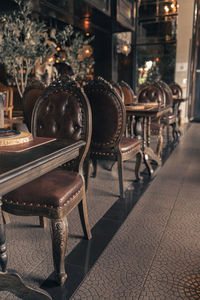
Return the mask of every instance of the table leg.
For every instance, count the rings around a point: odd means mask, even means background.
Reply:
[[[150,156],[152,160],[154,160],[160,167],[161,163],[161,159],[160,156],[157,155],[150,146],[150,141],[151,131],[150,133],[151,127],[151,117],[147,117],[147,145],[146,150],[145,150],[148,155],[149,156]]]
[[[149,175],[150,177],[153,173],[153,169],[150,162],[149,161],[149,150],[150,148],[148,146],[148,133],[147,120],[145,116],[143,119],[142,137],[142,146],[143,158],[145,165],[147,168]]]
[[[135,116],[135,121],[134,125],[133,136],[134,136],[140,139],[142,138],[143,132],[141,120],[141,117]]]

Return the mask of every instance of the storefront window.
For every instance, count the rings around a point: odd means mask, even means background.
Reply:
[[[172,82],[174,79],[175,68],[176,52],[177,14],[178,7],[177,1],[173,0],[164,1],[158,0],[142,0],[138,9],[139,14],[137,28],[137,46],[136,44],[137,60],[138,84],[144,83],[148,80],[153,80],[159,78],[168,83]]]

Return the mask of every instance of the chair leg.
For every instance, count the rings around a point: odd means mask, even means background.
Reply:
[[[61,219],[51,219],[51,229],[52,245],[53,255],[54,267],[56,274],[56,280],[59,285],[63,285],[67,277],[67,275],[65,271],[65,264],[64,262],[66,250],[68,235],[68,226],[67,217],[65,217]]]
[[[142,151],[141,151],[137,153],[136,156],[135,172],[136,180],[139,181],[141,180],[140,173],[140,169],[142,161],[142,156],[143,158]]]
[[[81,202],[78,205],[79,213],[82,226],[85,237],[87,237],[88,240],[92,238],[91,230],[90,227],[88,218],[87,205],[86,200],[85,187],[83,193],[83,198]]]
[[[178,132],[176,128],[176,123],[173,123],[172,126],[172,132],[173,140],[175,143],[178,139]]]
[[[161,157],[161,155],[163,144],[163,139],[162,132],[160,132],[158,138],[158,142],[157,146],[156,153],[158,157]]]
[[[92,167],[92,163],[88,155],[87,156],[85,159],[84,164],[84,172],[85,184],[85,188],[87,191],[89,180],[89,178],[91,174],[91,171],[90,171]]]
[[[120,194],[120,198],[123,199],[124,195],[123,179],[123,164],[121,154],[118,154],[118,172],[119,184]]]

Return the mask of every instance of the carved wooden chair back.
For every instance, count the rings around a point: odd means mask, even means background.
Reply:
[[[131,158],[137,156],[135,170],[136,177],[139,181],[139,170],[141,162],[141,140],[134,138],[127,138],[123,137],[126,123],[126,113],[124,104],[111,84],[106,81],[103,78],[99,77],[93,80],[88,82],[84,89],[91,105],[93,130],[92,129],[91,152],[91,158],[93,163],[94,171],[93,176],[96,177],[97,165],[97,160],[110,160],[114,162],[117,161],[118,169],[118,176],[119,182],[120,196],[122,199],[124,195],[123,180],[123,161]]]
[[[31,131],[31,122],[33,109],[36,102],[39,97],[42,93],[45,88],[45,87],[42,82],[36,79],[35,79],[30,82],[25,90],[23,97],[23,108],[24,122],[26,125],[29,131]]]
[[[93,149],[101,149],[103,148],[110,149],[118,147],[120,141],[124,132],[125,128],[125,120],[126,114],[124,105],[121,99],[111,84],[110,84],[102,78],[98,77],[88,83],[84,88],[85,92],[89,99],[92,111],[92,138],[91,145]]]
[[[134,101],[135,103],[134,93],[132,89],[127,82],[123,81],[120,81],[119,84],[120,85],[124,95],[124,104],[127,105],[131,105]]]
[[[32,117],[32,132],[34,136],[50,137],[57,138],[64,138],[77,141],[81,139],[85,141],[85,145],[82,149],[78,158],[73,161],[71,165],[63,166],[52,171],[30,182],[7,194],[3,199],[3,210],[10,213],[24,216],[24,215],[46,217],[51,220],[51,229],[54,266],[56,275],[57,282],[61,285],[64,283],[67,277],[65,270],[65,258],[68,233],[67,216],[74,208],[78,206],[82,225],[85,236],[89,239],[92,237],[88,220],[85,187],[85,183],[83,173],[83,163],[89,148],[91,137],[91,112],[89,102],[82,89],[78,87],[76,83],[63,78],[58,80],[45,89],[37,101],[34,107]]]
[[[91,118],[90,105],[83,89],[77,86],[77,83],[66,77],[65,79],[57,80],[47,88],[44,91],[38,99],[36,104],[35,104],[32,116],[32,120],[31,133],[35,136],[69,139],[73,141],[83,140],[87,143],[83,151],[81,153],[82,159],[84,159],[89,148],[91,137],[92,126],[91,125],[92,120]],[[74,161],[73,166],[78,172],[77,164]],[[78,164],[80,164],[80,157],[78,160]]]
[[[111,83],[113,87],[117,93],[121,98],[121,99],[124,104],[124,94],[122,89],[119,83],[117,82],[115,82],[111,81]]]
[[[145,103],[157,102],[158,103],[162,105],[163,103],[165,106],[166,101],[164,93],[162,89],[159,85],[155,85],[154,83],[149,83],[145,85],[144,85],[140,88],[139,88],[137,96],[138,102]]]
[[[176,99],[181,99],[182,97],[182,90],[181,86],[177,83],[173,82],[175,83],[171,83],[169,86],[172,91],[173,97]]]

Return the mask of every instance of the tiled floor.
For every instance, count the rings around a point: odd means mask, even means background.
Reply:
[[[144,182],[139,184],[132,181],[133,175],[132,170],[133,162],[127,162],[125,166],[127,191],[125,200],[118,200],[118,187],[115,169],[111,172],[102,167],[99,171],[97,179],[91,178],[88,193],[88,208],[93,237],[91,241],[83,240],[77,211],[72,212],[69,218],[69,224],[70,236],[68,244],[68,255],[66,261],[68,280],[62,288],[58,287],[53,283],[50,235],[48,230],[44,230],[36,226],[38,222],[38,218],[24,218],[13,216],[11,224],[7,226],[7,234],[9,261],[9,267],[16,270],[28,284],[39,286],[51,295],[52,299],[71,300],[145,300],[200,299],[200,240],[199,236],[200,230],[200,167],[200,123],[191,123],[190,127],[186,132],[178,145],[174,150],[161,168],[157,171],[154,179],[150,182],[145,171],[143,172]],[[14,300],[18,298],[9,292],[0,292],[0,299]]]

